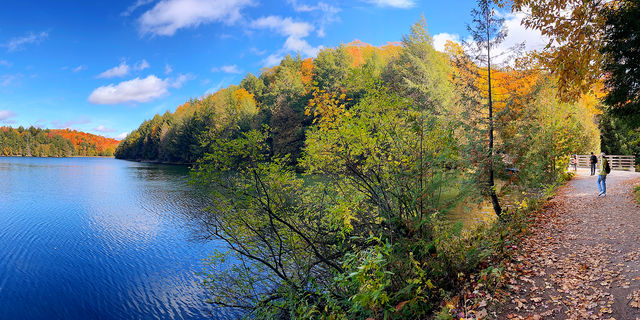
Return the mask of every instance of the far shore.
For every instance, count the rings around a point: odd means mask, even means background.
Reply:
[[[17,158],[112,158],[116,159],[115,158],[114,156],[66,156],[62,157],[54,156],[47,156],[41,157],[37,156],[19,155],[0,155],[0,157],[4,158],[8,158],[12,157]]]

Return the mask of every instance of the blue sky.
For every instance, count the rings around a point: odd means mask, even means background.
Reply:
[[[423,14],[426,18],[430,32],[438,43],[448,39],[456,40],[466,37],[466,23],[470,21],[469,12],[476,2],[469,0],[444,1],[428,0],[378,0],[324,1],[290,0],[275,1],[259,0],[146,0],[74,1],[5,1],[0,12],[0,125],[70,128],[117,138],[136,128],[141,122],[167,110],[171,111],[187,100],[239,82],[248,71],[259,75],[261,68],[277,64],[282,55],[299,52],[303,57],[313,56],[323,47],[333,47],[356,39],[376,45],[399,40]],[[516,32],[518,39],[530,37],[525,29]],[[514,25],[520,22],[516,17],[512,18]]]

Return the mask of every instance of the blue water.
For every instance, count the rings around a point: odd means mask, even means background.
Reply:
[[[185,167],[156,165],[101,158],[0,158],[0,319],[208,319],[211,311],[205,302],[206,296],[197,274],[202,268],[201,259],[211,253],[216,244],[197,240],[196,223],[190,216],[200,208],[201,198],[187,183],[188,171]]]

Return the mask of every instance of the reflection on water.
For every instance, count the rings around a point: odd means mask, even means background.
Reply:
[[[0,180],[2,184],[0,195],[0,319],[208,319],[211,311],[204,302],[206,298],[197,273],[201,268],[201,260],[215,249],[215,243],[195,241],[190,215],[201,209],[202,197],[187,184],[188,168],[147,164],[109,159],[83,158],[60,159],[54,158],[0,158]]]
[[[467,228],[472,228],[480,224],[489,225],[494,223],[497,219],[490,201],[484,201],[478,204],[460,203],[454,208],[448,218],[453,221],[462,221],[464,226]]]
[[[497,221],[497,217],[494,211],[491,201],[487,199],[478,203],[477,200],[467,199],[459,203],[452,209],[448,217],[449,221],[461,221],[466,228],[472,228],[479,225],[490,225]],[[499,198],[502,209],[507,210],[511,209],[524,199],[523,194],[510,192],[505,195],[500,195]],[[502,188],[508,182],[504,180],[496,179],[496,187],[499,194],[500,194]]]

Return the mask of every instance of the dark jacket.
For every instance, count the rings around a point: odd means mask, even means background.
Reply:
[[[597,156],[593,155],[591,155],[590,159],[590,163],[592,164],[596,164],[598,161]]]

